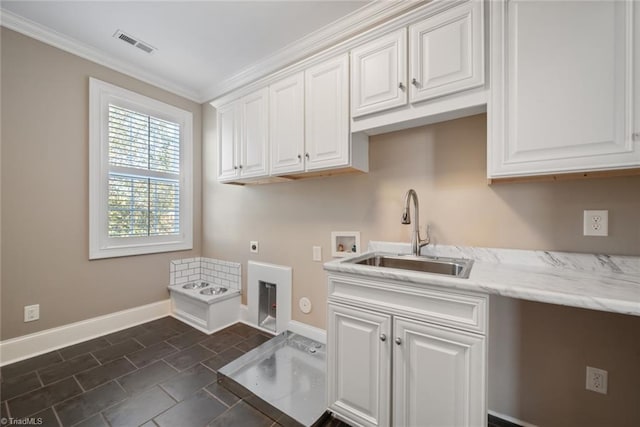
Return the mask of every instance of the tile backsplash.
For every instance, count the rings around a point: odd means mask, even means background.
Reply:
[[[213,285],[223,286],[232,289],[241,289],[241,264],[232,262],[202,257],[190,258],[170,261],[170,285],[180,285],[196,281],[203,281],[211,283]]]

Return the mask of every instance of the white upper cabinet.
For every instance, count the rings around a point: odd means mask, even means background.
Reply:
[[[268,89],[264,88],[220,108],[218,112],[218,180],[223,181],[235,181],[268,176]]]
[[[218,110],[218,125],[217,129],[218,139],[218,179],[222,181],[233,180],[239,176],[238,162],[238,147],[240,139],[240,119],[240,111],[238,103],[233,103],[223,107]]]
[[[406,28],[401,29],[351,50],[351,113],[352,117],[384,110],[398,106],[405,105],[407,101],[407,65]]]
[[[351,49],[351,75],[352,97],[351,104],[352,132],[365,132],[371,135],[477,114],[486,111],[487,93],[485,86],[485,22],[483,1],[470,0],[459,2],[437,1],[426,4],[417,16],[412,19],[403,20],[405,26]]]
[[[304,105],[304,73],[300,72],[271,85],[269,89],[270,109],[269,108],[270,122],[269,130],[271,146],[271,173],[275,175],[279,174],[300,172],[304,171],[305,136],[304,131],[305,112]]]
[[[640,129],[638,89],[640,82],[638,51],[640,46],[639,3],[631,1],[491,1],[492,93],[489,107],[488,174],[490,178],[618,169],[640,166],[640,138],[634,136]]]
[[[327,171],[333,174],[368,170],[368,139],[366,135],[351,136],[349,113],[349,55],[345,53],[283,78],[235,100],[218,107],[218,153],[219,181],[236,183],[267,182],[312,176],[321,176]]]
[[[240,177],[247,178],[265,176],[268,174],[268,87],[242,98],[240,102],[242,113],[240,163],[239,162],[240,173]]]
[[[484,48],[483,1],[469,1],[428,18],[409,27],[409,45],[410,51],[409,60],[410,102],[418,102],[484,85]]]
[[[307,69],[305,73],[305,163],[307,171],[337,167],[348,166],[350,161],[349,102],[349,64],[348,55],[344,54]]]

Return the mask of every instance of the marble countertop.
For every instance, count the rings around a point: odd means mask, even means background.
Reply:
[[[403,281],[410,285],[428,284],[453,289],[481,292],[534,301],[640,316],[640,257],[541,251],[464,247],[438,245],[424,247],[420,255],[472,259],[474,263],[469,278],[463,279],[440,275],[366,266],[346,262],[346,258],[327,262],[324,266],[327,271],[360,274],[372,277]],[[402,243],[370,242],[368,251],[398,254],[410,253],[410,245]]]

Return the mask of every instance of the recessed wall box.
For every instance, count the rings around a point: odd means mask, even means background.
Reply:
[[[332,251],[332,257],[344,257],[358,254],[361,252],[360,237],[360,232],[354,231],[339,231],[331,233]]]

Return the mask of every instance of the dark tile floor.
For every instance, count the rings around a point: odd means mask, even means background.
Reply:
[[[21,419],[23,424],[28,423],[46,426],[101,426],[188,427],[211,426],[227,427],[280,426],[278,422],[257,410],[217,383],[216,370],[270,338],[265,334],[244,324],[236,324],[212,335],[205,334],[171,317],[166,317],[0,368],[1,383],[0,400],[0,417]],[[337,420],[329,419],[324,425],[334,427],[347,426]]]
[[[285,422],[270,417],[254,408],[263,406],[237,396],[217,383],[217,369],[268,340],[270,336],[246,325],[238,323],[212,335],[205,334],[171,317],[160,319],[6,366],[0,368],[0,417],[4,426],[13,417],[13,424],[50,426],[115,427],[202,427],[276,427]],[[489,416],[488,427],[519,427],[500,419]],[[328,418],[319,427],[350,427],[337,419]]]

